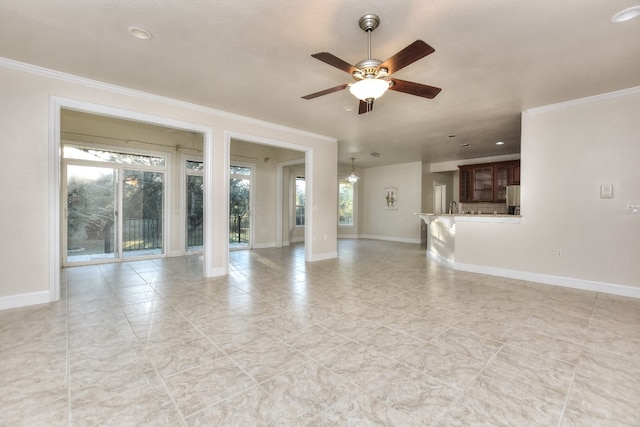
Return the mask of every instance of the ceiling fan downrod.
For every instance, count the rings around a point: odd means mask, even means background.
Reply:
[[[382,64],[382,61],[372,58],[372,37],[371,33],[380,25],[380,18],[374,14],[368,14],[360,17],[359,24],[360,28],[367,33],[368,40],[367,59],[361,61],[354,65],[355,67],[362,71],[364,74],[357,73],[357,76],[354,72],[354,77],[361,79],[369,75],[373,76],[376,72],[379,65]]]

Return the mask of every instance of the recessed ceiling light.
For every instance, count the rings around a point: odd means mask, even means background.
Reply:
[[[369,154],[372,156],[378,158],[382,155],[381,154],[377,152],[373,152]]]
[[[344,105],[343,110],[349,112],[353,110],[353,107],[349,106],[345,106]]]
[[[464,143],[462,144],[459,145],[465,148],[470,148],[472,145],[468,143]]]
[[[451,134],[447,136],[450,138],[454,138],[458,135],[454,134]]]
[[[640,4],[632,7],[625,9],[615,14],[611,19],[611,23],[619,23],[627,21],[640,16]]]
[[[128,29],[129,33],[133,36],[140,39],[145,40],[149,40],[153,38],[153,37],[152,33],[148,30],[142,27],[136,26],[130,26]]]
[[[502,141],[498,141],[497,143],[496,141],[496,145],[502,145],[506,144]]]

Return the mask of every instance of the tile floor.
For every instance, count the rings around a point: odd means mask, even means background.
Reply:
[[[0,426],[180,425],[209,426],[640,426],[640,300],[454,271],[428,260],[419,245],[365,240],[340,240],[339,259],[304,264],[304,247],[231,252],[231,272],[226,278],[201,278],[202,264],[199,256],[70,268],[63,270],[63,299],[54,304],[0,311]]]

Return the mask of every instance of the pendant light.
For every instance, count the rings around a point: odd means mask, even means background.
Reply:
[[[358,180],[359,178],[356,174],[355,176],[354,162],[354,158],[351,158],[352,168],[351,173],[347,178],[347,179],[352,185],[356,183]]]

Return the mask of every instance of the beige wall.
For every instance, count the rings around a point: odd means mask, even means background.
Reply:
[[[629,203],[640,203],[640,145],[638,141],[640,130],[640,87],[622,92],[528,111],[523,114],[522,139],[522,189],[521,203],[524,216],[520,224],[461,223],[456,225],[456,262],[461,268],[498,274],[518,276],[551,283],[637,295],[640,282],[637,265],[640,254],[640,215],[626,215],[625,206]],[[614,184],[614,198],[600,199],[600,184]],[[556,256],[559,248],[563,255]]]
[[[413,213],[420,212],[422,196],[422,162],[411,162],[402,164],[368,168],[363,170],[363,181],[358,183],[358,189],[362,197],[360,205],[361,211],[359,217],[361,221],[360,235],[364,237],[415,243],[420,243],[421,229],[421,220]],[[397,210],[385,210],[384,188],[393,186],[398,188]]]
[[[207,129],[213,141],[206,160],[210,165],[209,200],[224,200],[227,186],[225,170],[228,163],[230,138],[240,136],[255,142],[274,142],[285,148],[306,150],[309,159],[308,170],[313,177],[310,238],[305,247],[308,261],[337,257],[336,241],[337,177],[337,142],[333,139],[176,101],[85,80],[0,59],[0,140],[3,146],[2,166],[0,170],[0,182],[2,205],[0,209],[0,270],[3,276],[0,286],[0,308],[46,301],[52,294],[51,283],[55,282],[57,260],[50,257],[50,247],[55,237],[51,231],[51,219],[59,213],[50,211],[59,195],[50,193],[50,155],[58,155],[50,151],[55,118],[52,105],[56,103],[93,106],[116,115],[143,117],[152,123],[158,117],[162,123],[194,125],[197,129]],[[207,219],[213,225],[207,233],[212,245],[207,256],[210,273],[223,274],[228,267],[225,218],[225,204],[213,204]]]

